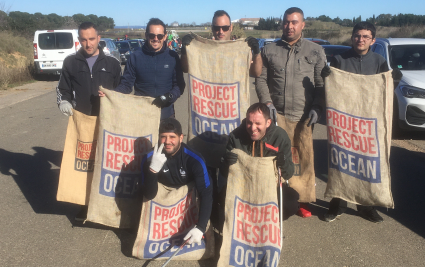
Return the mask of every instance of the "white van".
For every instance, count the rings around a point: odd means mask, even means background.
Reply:
[[[35,32],[33,44],[34,52],[34,62],[37,75],[38,74],[55,74],[59,75],[61,73],[63,62],[66,56],[77,51],[80,47],[78,36],[78,30],[74,29],[72,30],[39,30]]]

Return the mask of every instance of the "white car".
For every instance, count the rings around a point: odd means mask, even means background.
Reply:
[[[38,74],[55,74],[59,75],[62,69],[63,60],[70,54],[75,53],[81,46],[78,39],[78,32],[75,28],[74,30],[37,30],[34,35],[33,47],[34,51],[34,62],[37,75]]]
[[[398,123],[401,129],[418,130],[425,130],[425,39],[413,38],[377,38],[371,50],[381,55],[386,59],[390,69],[399,68],[403,75],[401,81],[395,81],[394,123]]]

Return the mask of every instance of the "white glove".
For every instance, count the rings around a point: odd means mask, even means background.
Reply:
[[[162,152],[164,145],[164,143],[163,142],[159,148],[158,149],[158,144],[155,145],[153,152],[152,160],[150,165],[150,169],[156,172],[156,173],[160,171],[167,160],[166,156]]]
[[[189,239],[188,243],[189,245],[193,243],[198,243],[196,244],[201,245],[201,241],[203,236],[203,232],[197,228],[195,227],[187,233],[188,234],[184,237],[184,241],[185,240]]]
[[[61,101],[59,105],[59,108],[62,113],[67,116],[72,116],[73,114],[72,110],[72,106],[69,102],[64,100],[65,101]]]

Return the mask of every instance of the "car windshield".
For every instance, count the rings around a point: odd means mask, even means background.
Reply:
[[[69,49],[73,47],[74,45],[73,40],[72,33],[64,32],[50,32],[46,33],[43,33],[39,34],[38,39],[39,48],[47,50],[60,49]]]
[[[389,50],[390,52],[390,64],[392,68],[398,68],[401,70],[425,70],[425,45],[399,45],[395,46],[391,46]]]
[[[119,49],[129,49],[129,45],[128,42],[117,42],[116,44]]]
[[[333,56],[338,55],[350,49],[350,47],[336,47],[332,48],[328,47],[326,48],[325,49],[325,53],[327,57],[331,57]]]
[[[139,48],[140,46],[138,42],[136,41],[132,42],[129,42],[132,48]]]
[[[100,42],[99,40],[99,45],[103,48],[107,47],[106,46],[106,42],[102,40]]]

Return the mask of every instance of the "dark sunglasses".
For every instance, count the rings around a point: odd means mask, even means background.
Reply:
[[[153,39],[151,40],[155,39],[156,36],[158,39],[158,40],[162,40],[163,39],[165,35],[164,34],[160,34],[156,35],[152,33],[149,33],[148,35],[149,39]]]
[[[213,31],[220,31],[221,28],[223,31],[224,32],[226,32],[230,30],[230,25],[228,26],[219,26],[213,25],[212,28]]]

